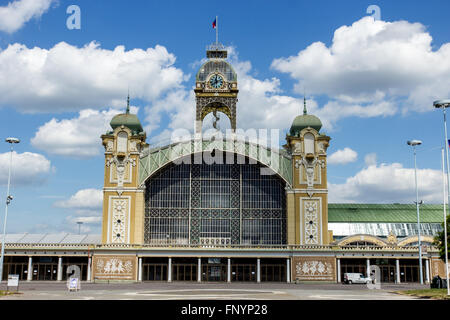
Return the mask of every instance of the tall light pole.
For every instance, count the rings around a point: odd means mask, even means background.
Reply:
[[[78,225],[78,233],[80,236],[81,232],[81,225],[84,223],[82,221],[78,221],[76,222]]]
[[[448,190],[447,194],[449,202],[447,202],[450,210],[450,176],[449,171],[450,173],[449,166],[449,144],[447,136],[446,112],[446,108],[450,106],[450,98],[445,100],[438,100],[433,103],[435,108],[443,108],[444,126],[444,146],[446,150],[446,154],[447,176],[447,186]],[[444,237],[445,247],[446,273],[447,285],[448,295],[450,295],[449,274],[448,254],[447,237],[447,217],[445,214],[444,219]]]
[[[8,207],[10,203],[13,198],[10,194],[10,189],[11,171],[12,163],[13,145],[19,143],[20,141],[19,139],[11,137],[10,137],[5,140],[5,141],[9,143],[10,143],[11,148],[10,149],[10,161],[8,177],[7,191],[6,198],[6,204],[4,221],[3,228],[3,236],[1,249],[0,262],[0,284],[3,278],[3,269],[4,253],[6,234],[6,225],[7,221]]]
[[[421,144],[423,143],[419,140],[410,140],[412,141],[407,141],[407,144],[413,147],[414,152],[414,156],[415,178],[416,199],[417,219],[418,237],[419,255],[419,271],[420,283],[423,284],[423,279],[422,260],[422,255],[421,238],[420,225],[420,221],[419,206],[422,202],[419,203],[418,196],[417,175],[416,154],[416,146]]]

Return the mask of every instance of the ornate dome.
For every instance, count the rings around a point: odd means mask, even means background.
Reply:
[[[321,120],[317,117],[313,115],[309,115],[307,114],[306,105],[306,99],[304,102],[304,107],[303,114],[296,117],[293,122],[290,129],[290,132],[289,132],[291,136],[298,136],[301,130],[306,129],[304,128],[310,127],[314,129],[318,132],[319,132],[322,126]]]
[[[209,74],[213,73],[213,72],[217,71],[223,74],[228,82],[237,82],[237,77],[236,73],[231,65],[227,61],[221,60],[213,59],[215,60],[209,60],[202,65],[199,70],[196,76],[196,81],[205,81]]]
[[[128,96],[127,104],[127,108],[126,113],[122,114],[119,114],[113,117],[110,123],[111,126],[113,130],[118,127],[122,126],[123,125],[128,128],[134,133],[138,134],[144,131],[142,126],[139,120],[135,114],[130,114],[129,111],[129,98]]]

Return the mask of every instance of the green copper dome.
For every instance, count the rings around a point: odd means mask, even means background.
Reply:
[[[303,115],[300,115],[295,118],[291,126],[290,131],[290,135],[293,136],[298,136],[301,130],[306,129],[304,128],[310,127],[314,129],[318,132],[319,132],[322,126],[322,124],[319,118],[313,115],[309,115],[307,114],[306,105],[306,99],[304,102],[304,106]]]
[[[126,113],[124,114],[119,114],[113,117],[110,123],[111,126],[113,130],[118,127],[124,125],[124,126],[129,128],[132,132],[136,133],[140,133],[144,131],[142,126],[139,120],[135,114],[130,114],[129,111],[129,98],[128,96]]]
[[[114,116],[110,123],[110,124],[114,131],[114,129],[121,126],[122,125],[129,128],[130,130],[134,132],[139,133],[143,131],[143,129],[139,120],[136,115],[132,114],[119,114],[115,116]]]

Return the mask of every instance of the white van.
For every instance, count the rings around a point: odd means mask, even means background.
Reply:
[[[366,277],[361,273],[345,273],[344,276],[344,283],[347,284],[357,283],[364,284],[371,283],[373,282],[371,278],[370,277]]]

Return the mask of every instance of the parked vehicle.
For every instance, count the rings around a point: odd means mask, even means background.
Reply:
[[[345,273],[344,276],[344,283],[347,284],[352,284],[354,283],[359,284],[363,284],[372,283],[373,281],[370,277],[366,277],[361,273]]]

